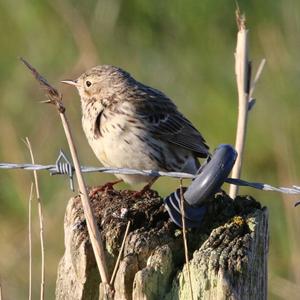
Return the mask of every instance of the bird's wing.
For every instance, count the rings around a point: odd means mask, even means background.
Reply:
[[[161,139],[187,149],[195,153],[199,157],[207,157],[209,153],[208,149],[209,149],[204,139],[198,130],[193,126],[191,122],[184,117],[178,110],[174,103],[162,93],[154,89],[145,86],[142,91],[139,88],[139,97],[134,97],[137,99],[135,107],[136,112],[143,121],[143,123],[151,133]]]

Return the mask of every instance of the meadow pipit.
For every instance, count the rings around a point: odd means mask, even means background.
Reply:
[[[143,84],[134,79],[130,74],[120,68],[108,65],[102,65],[93,68],[84,73],[75,80],[67,80],[62,82],[75,86],[78,90],[81,99],[82,115],[82,123],[85,134],[90,145],[97,157],[105,167],[111,167],[158,170],[165,171],[180,171],[195,174],[199,167],[198,157],[204,158],[209,155],[208,148],[202,136],[192,123],[179,112],[176,106],[164,93]],[[119,178],[130,184],[134,183],[145,182],[150,186],[154,180],[150,177],[138,175],[115,175]]]

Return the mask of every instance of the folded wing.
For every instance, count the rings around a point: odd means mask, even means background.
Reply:
[[[198,157],[207,157],[209,153],[209,148],[199,131],[193,126],[191,122],[182,115],[178,110],[175,104],[160,91],[144,86],[138,90],[139,97],[135,97],[135,99],[139,99],[144,101],[137,101],[135,106],[136,112],[143,121],[143,123],[152,134],[158,138],[180,146],[193,152]]]

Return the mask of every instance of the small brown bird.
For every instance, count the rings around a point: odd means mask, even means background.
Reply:
[[[84,73],[77,80],[67,80],[62,82],[74,86],[78,89],[81,100],[82,112],[82,123],[85,134],[90,145],[97,157],[105,167],[112,167],[142,169],[166,171],[180,171],[195,174],[199,167],[198,157],[204,158],[208,156],[208,146],[200,133],[178,110],[175,104],[162,92],[138,82],[128,73],[120,68],[108,65],[101,65],[93,68]],[[156,178],[138,175],[115,175],[129,184],[144,182],[148,183],[147,188],[151,186]]]

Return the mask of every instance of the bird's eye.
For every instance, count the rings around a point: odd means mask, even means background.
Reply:
[[[93,84],[89,81],[86,81],[87,88],[88,87],[89,87]]]

